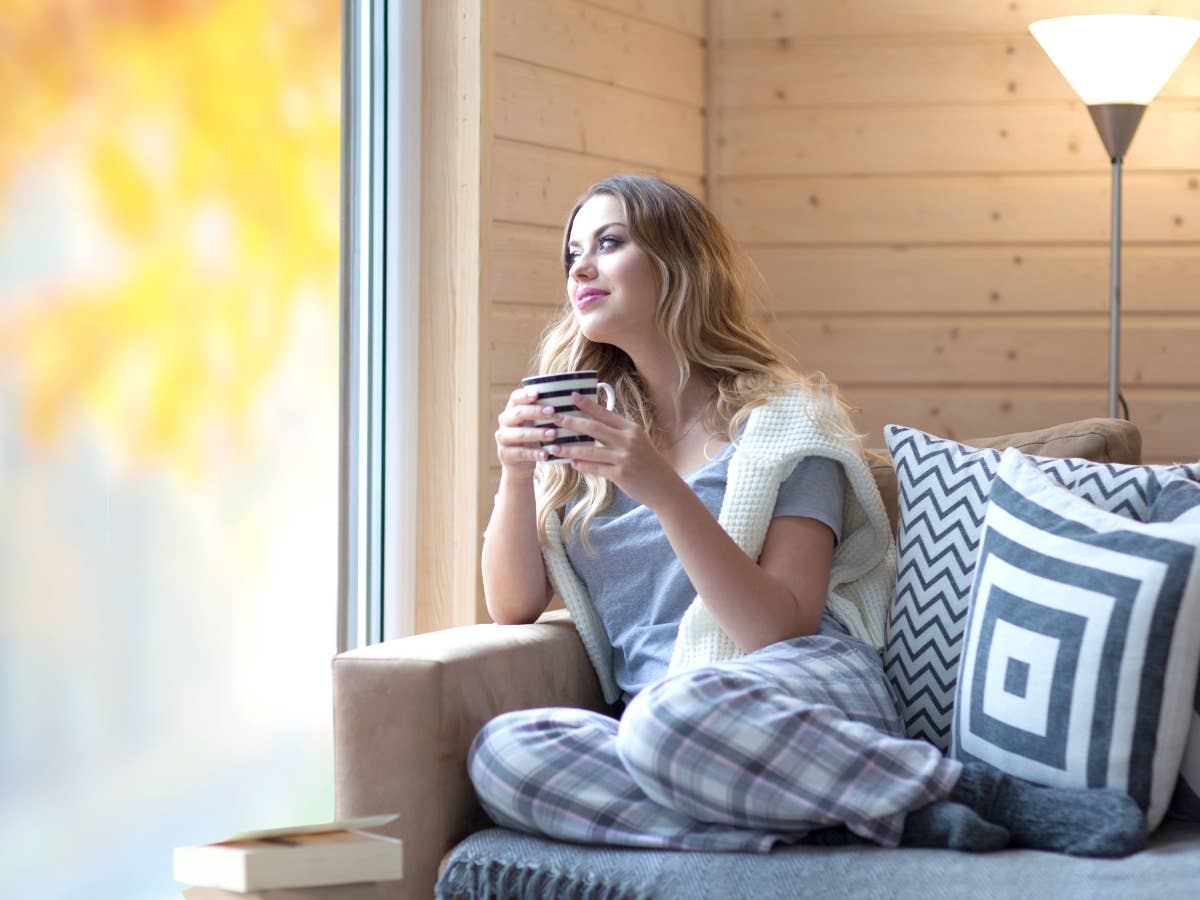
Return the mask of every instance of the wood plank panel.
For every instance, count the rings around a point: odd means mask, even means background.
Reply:
[[[1143,460],[1152,463],[1189,462],[1200,461],[1200,390],[1194,385],[1176,390],[1145,388],[1133,386],[1122,389],[1130,410],[1130,419],[1136,423],[1143,434]]]
[[[893,314],[899,311],[968,314],[1107,312],[1109,300],[1109,250],[1107,246],[1074,247],[1028,245],[1012,247],[855,247],[751,246],[746,247],[770,288],[773,308],[780,312],[813,313]],[[1200,300],[1190,286],[1200,284],[1200,245],[1142,246],[1125,244],[1122,254],[1122,307],[1125,314],[1148,312],[1190,312],[1200,310]]]
[[[494,49],[497,54],[522,60],[699,107],[704,104],[703,75],[704,51],[699,38],[573,0],[506,0],[493,6]]]
[[[1108,322],[1105,316],[1065,316],[985,318],[915,317],[902,315],[866,317],[780,317],[765,325],[769,335],[796,358],[803,369],[822,371],[837,384],[990,385],[1106,385],[1108,376]],[[1122,383],[1150,386],[1185,386],[1196,382],[1196,348],[1200,347],[1200,316],[1126,318],[1122,323]]]
[[[786,0],[713,0],[714,32],[724,40],[770,39],[814,35],[841,36],[870,36],[919,35],[956,36],[979,34],[1024,34],[1030,22],[1055,16],[1110,13],[1156,14],[1195,17],[1197,13],[1195,0],[1022,0],[1018,3],[1007,0],[887,0],[841,0],[837,2],[790,2]]]
[[[973,103],[1015,101],[1077,100],[1075,93],[1031,35],[1000,38],[923,39],[898,38],[877,42],[802,42],[787,40],[747,45],[722,46],[713,50],[716,73],[713,104],[721,109],[760,106],[832,105],[852,104]],[[1172,76],[1159,96],[1166,98],[1195,98],[1200,95],[1200,53],[1192,53]]]
[[[707,0],[588,0],[593,5],[605,8],[635,18],[651,22],[701,38],[705,37],[707,32]]]
[[[420,357],[438,361],[442,377],[420,379],[419,406],[425,427],[418,430],[418,506],[423,511],[416,552],[416,629],[418,633],[477,622],[484,607],[478,562],[478,539],[486,515],[479,474],[482,467],[481,400],[487,385],[479,358],[485,340],[487,318],[479,308],[478,297],[488,278],[487,222],[488,118],[487,40],[484,11],[479,0],[459,0],[433,5],[423,19],[422,53],[429,76],[423,80],[422,143]]]
[[[889,423],[901,424],[959,440],[1031,430],[1080,419],[1107,416],[1107,391],[1102,388],[1089,389],[995,388],[936,387],[923,389],[907,387],[860,387],[843,390],[845,398],[862,410],[855,417],[856,425],[869,436],[863,442],[869,448],[883,448],[882,427]],[[1200,390],[1129,388],[1123,391],[1129,405],[1131,418],[1143,435],[1143,462],[1160,463],[1200,460]]]
[[[492,238],[493,254],[490,293],[491,303],[534,303],[546,305],[548,310],[565,298],[565,273],[560,259],[562,234],[560,227],[531,226],[502,222],[494,224]]]
[[[543,307],[531,305],[495,305],[491,312],[488,377],[492,387],[506,385],[510,391],[531,370],[530,361],[540,338],[554,311]]]
[[[1008,175],[927,177],[738,178],[721,180],[719,215],[742,243],[969,243],[1108,242],[1111,179],[1107,174],[1058,176]],[[1124,240],[1177,243],[1200,241],[1200,180],[1195,173],[1172,174],[1129,172],[1124,179]]]
[[[495,63],[495,132],[498,137],[622,161],[681,170],[697,176],[704,172],[703,121],[700,108],[662,99],[515,60],[498,57]]]
[[[1120,374],[1122,385],[1173,386],[1177,387],[1196,386],[1200,372],[1200,315],[1186,316],[1123,317],[1121,324],[1121,369]]]
[[[493,144],[493,176],[491,184],[494,219],[501,221],[561,227],[577,198],[593,183],[618,172],[639,172],[659,175],[698,195],[703,196],[703,185],[699,177],[676,171],[643,166],[630,166],[610,159],[541,148],[496,138]]]
[[[1109,159],[1083,102],[1058,101],[1037,103],[911,105],[721,109],[714,149],[714,170],[723,177],[781,175],[1055,172],[1108,172]],[[1126,159],[1126,171],[1189,169],[1196,167],[1195,147],[1200,146],[1200,106],[1194,101],[1158,100],[1148,108]]]

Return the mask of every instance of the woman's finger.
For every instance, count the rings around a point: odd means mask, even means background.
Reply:
[[[530,422],[542,420],[549,420],[553,415],[555,410],[553,406],[518,405],[506,407],[501,413],[499,419],[499,424],[503,426],[518,425],[523,422]]]
[[[572,396],[572,400],[578,408],[596,420],[613,427],[617,427],[629,423],[626,419],[615,412],[608,409],[589,396],[574,392]]]
[[[498,431],[496,437],[500,443],[507,445],[539,444],[544,441],[553,440],[557,435],[557,429],[553,428],[521,427],[505,427]]]
[[[515,463],[534,462],[548,459],[549,453],[540,447],[531,447],[527,445],[516,445],[512,446],[502,446],[499,450],[500,463],[510,465]]]
[[[571,459],[570,466],[581,474],[609,478],[612,467],[608,464],[577,459]]]
[[[546,449],[552,454],[564,458],[582,460],[593,462],[608,462],[611,458],[611,451],[592,442],[573,442],[569,443],[548,445]]]

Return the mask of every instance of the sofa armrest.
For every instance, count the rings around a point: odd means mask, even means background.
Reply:
[[[510,710],[546,706],[572,706],[608,712],[599,683],[566,610],[547,613],[533,625],[472,625],[398,639],[337,655],[332,664],[335,800],[338,819],[393,811],[401,817],[386,830],[404,840],[405,878],[395,887],[395,897],[431,897],[440,858],[459,840],[486,823],[465,770],[468,747],[481,726],[496,715]]]

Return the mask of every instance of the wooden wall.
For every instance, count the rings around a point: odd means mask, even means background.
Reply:
[[[705,130],[706,3],[699,0],[503,0],[492,5],[493,101],[490,272],[485,299],[490,321],[488,435],[495,430],[495,418],[522,377],[529,373],[529,361],[544,325],[565,300],[565,279],[560,261],[563,223],[578,196],[592,183],[616,172],[653,172],[704,196]],[[489,450],[487,475],[493,492],[500,476],[493,445]]]
[[[434,426],[421,445],[431,451],[421,477],[433,504],[420,562],[419,630],[488,619],[478,579],[479,542],[499,475],[492,438],[497,414],[528,366],[541,329],[565,296],[559,249],[564,215],[587,185],[617,171],[658,172],[706,198],[756,260],[771,290],[768,329],[806,368],[824,370],[862,410],[858,421],[876,447],[885,422],[901,422],[955,437],[995,434],[1106,414],[1110,166],[1086,110],[1028,33],[1028,22],[1051,15],[1119,11],[1198,15],[1195,0],[672,0],[455,0],[434,18],[442,44],[427,68],[426,100],[438,104],[441,144],[426,153],[440,179],[428,189],[427,213],[445,233],[423,263],[437,292],[425,292],[422,353],[456,371],[422,401]],[[1147,113],[1128,155],[1125,180],[1123,389],[1150,462],[1200,457],[1200,127],[1200,51],[1194,51]],[[458,505],[441,510],[447,478]],[[477,218],[476,244],[463,229]]]
[[[709,201],[755,258],[774,295],[772,333],[808,368],[821,369],[842,386],[877,446],[882,424],[895,421],[958,437],[1001,433],[1107,413],[1110,165],[1087,111],[1027,31],[1028,22],[1052,15],[1118,11],[1197,15],[1196,2],[1084,2],[1073,0],[847,0],[843,2],[712,0]],[[1122,390],[1143,436],[1147,462],[1200,457],[1200,125],[1200,52],[1194,50],[1147,113],[1125,162]]]

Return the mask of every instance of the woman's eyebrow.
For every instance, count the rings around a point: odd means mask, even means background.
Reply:
[[[599,235],[607,228],[614,226],[626,227],[625,223],[620,221],[615,221],[604,224],[593,231],[593,236]],[[568,242],[568,247],[572,246],[576,246],[580,243],[576,240],[572,240]]]

